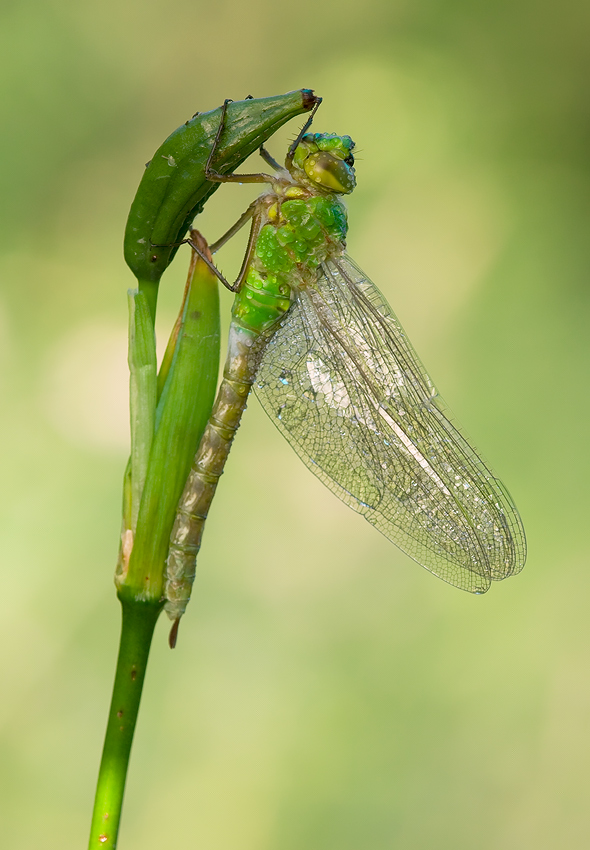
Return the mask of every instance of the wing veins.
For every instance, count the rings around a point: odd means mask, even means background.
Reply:
[[[303,287],[262,357],[262,381],[257,388],[259,398],[279,428],[288,434],[303,460],[336,494],[433,573],[464,589],[483,592],[493,579],[503,578],[523,568],[525,547],[522,526],[508,493],[470,446],[435,399],[436,390],[388,304],[365,274],[345,255],[325,263],[316,286]],[[364,493],[376,503],[366,503]],[[294,384],[287,391],[282,384]]]

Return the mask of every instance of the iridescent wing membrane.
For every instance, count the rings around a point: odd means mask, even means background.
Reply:
[[[386,300],[349,257],[344,255],[323,264],[317,284],[298,289],[293,305],[265,349],[254,386],[263,407],[305,463],[339,498],[359,513],[418,563],[450,584],[474,593],[485,593],[491,582],[518,573],[525,564],[526,546],[521,520],[509,495],[449,419],[433,385]]]

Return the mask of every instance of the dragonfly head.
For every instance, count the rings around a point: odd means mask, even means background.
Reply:
[[[294,152],[291,161],[287,158],[286,166],[292,175],[302,182],[331,193],[346,194],[352,192],[356,185],[353,151],[355,144],[349,136],[339,136],[332,134],[313,133],[304,135]]]

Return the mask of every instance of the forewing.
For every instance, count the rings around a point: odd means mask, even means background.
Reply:
[[[294,304],[266,348],[254,386],[263,407],[308,467],[337,495],[415,560],[449,583],[474,593],[486,592],[492,580],[500,580],[519,571],[524,565],[526,550],[522,524],[509,495],[452,423],[433,385],[386,300],[349,257],[343,256],[324,264],[317,284],[300,289]]]

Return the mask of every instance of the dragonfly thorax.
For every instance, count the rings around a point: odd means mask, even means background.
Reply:
[[[355,144],[349,136],[306,134],[286,161],[286,169],[278,173],[272,183],[272,190],[259,197],[254,227],[257,233],[243,286],[236,296],[233,311],[234,322],[249,332],[264,333],[273,328],[288,310],[297,291],[316,284],[323,264],[342,254],[346,246],[347,217],[345,208],[339,196],[351,192],[355,186],[353,150]]]
[[[262,332],[272,327],[290,307],[291,293],[316,283],[322,264],[344,252],[347,230],[347,219],[345,207],[335,193],[318,193],[309,188],[294,198],[292,184],[279,192],[266,194],[261,200],[261,226],[254,248],[245,281],[234,302],[233,317],[241,326],[252,331]]]

